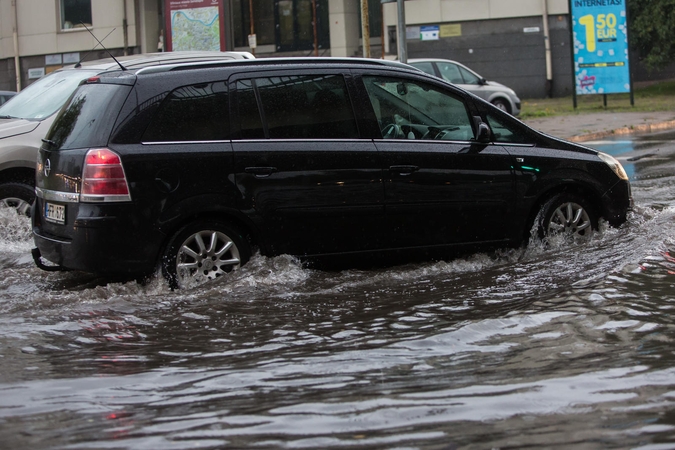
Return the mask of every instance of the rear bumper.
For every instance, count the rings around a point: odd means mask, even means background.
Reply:
[[[102,214],[98,216],[88,211],[89,205],[81,206],[78,216],[74,220],[75,225],[61,227],[43,221],[42,214],[34,209],[43,208],[43,201],[37,198],[32,211],[33,225],[32,229],[34,241],[40,256],[49,262],[64,269],[105,274],[148,274],[156,269],[164,236],[161,232],[149,233],[141,230],[152,230],[152,227],[141,226],[133,219],[111,214]],[[68,231],[68,237],[64,236],[64,230]]]

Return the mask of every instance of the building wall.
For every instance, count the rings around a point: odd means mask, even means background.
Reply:
[[[359,0],[329,0],[330,45],[331,47],[331,56],[340,57],[344,57],[353,56],[359,47],[360,27],[359,17],[360,13]]]
[[[408,40],[408,58],[440,58],[456,60],[468,66],[489,80],[500,82],[514,89],[521,98],[542,98],[546,96],[546,67],[542,17],[512,18],[461,22],[461,36],[446,37],[435,41]],[[573,84],[570,41],[567,16],[549,17],[549,29],[551,42],[553,77],[553,96],[571,95],[573,91]]]
[[[44,69],[46,74],[64,65],[63,60],[65,55],[66,60],[84,56],[88,52],[98,46],[98,50],[93,51],[93,55],[100,55],[100,47],[94,37],[84,28],[61,30],[59,4],[59,0],[0,0],[0,86],[10,85],[13,90],[16,86],[15,63],[14,28],[18,30],[18,51],[20,59],[22,89],[35,79],[28,77],[31,69]],[[117,54],[123,53],[126,44],[129,53],[133,53],[138,43],[136,21],[138,13],[136,2],[132,0],[113,1],[109,0],[91,0],[92,14],[92,33],[109,49],[115,50]],[[126,2],[126,37],[123,25],[125,8],[123,1]],[[14,10],[16,4],[16,15]]]
[[[423,58],[430,57],[456,60],[468,66],[489,80],[497,81],[514,89],[521,98],[539,98],[547,96],[545,51],[543,29],[544,3],[540,0],[415,0],[405,2],[405,16],[407,29],[427,25],[453,25],[452,33],[442,34],[437,41],[422,41],[412,36],[407,39],[407,58]],[[552,94],[556,96],[569,95],[573,92],[572,70],[567,0],[547,0],[553,72]],[[397,50],[395,41],[397,21],[397,4],[385,4],[384,21],[390,30],[387,52],[395,54]]]

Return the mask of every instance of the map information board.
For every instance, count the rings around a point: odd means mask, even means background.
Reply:
[[[225,50],[224,27],[222,21],[222,3],[218,0],[166,0],[167,20],[167,27],[170,31],[167,42],[167,51],[218,51]]]
[[[576,95],[588,94],[628,93],[631,89],[629,63],[627,21],[625,0],[570,0],[570,6],[574,47],[574,60]]]

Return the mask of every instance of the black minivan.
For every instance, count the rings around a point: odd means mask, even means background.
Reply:
[[[405,65],[381,60],[325,58],[273,58],[112,70],[84,81],[60,112],[42,145],[37,163],[36,200],[32,214],[36,262],[45,269],[42,257],[61,268],[108,274],[148,275],[159,267],[173,287],[191,287],[242,266],[256,248],[263,255],[291,254],[310,259],[422,254],[437,259],[463,251],[521,245],[535,228],[543,236],[563,232],[580,241],[589,238],[602,218],[615,227],[624,222],[632,200],[628,178],[619,162],[609,155],[539,133],[486,102],[450,84]]]

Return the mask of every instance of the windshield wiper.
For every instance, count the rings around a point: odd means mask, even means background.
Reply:
[[[15,119],[18,117],[15,117],[7,115],[0,115],[0,119]]]

